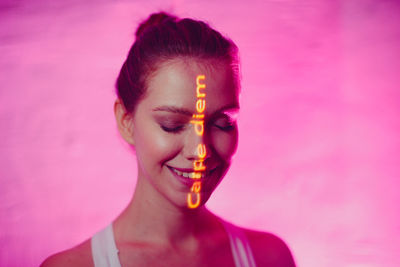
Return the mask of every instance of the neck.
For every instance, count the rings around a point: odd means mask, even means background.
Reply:
[[[176,206],[168,200],[151,185],[147,179],[138,177],[137,183],[133,197],[128,206],[115,221],[114,226],[117,239],[129,242],[135,241],[149,243],[166,244],[166,243],[175,245],[189,243],[199,239],[201,235],[205,235],[218,226],[216,218],[206,207],[202,206],[193,210]]]

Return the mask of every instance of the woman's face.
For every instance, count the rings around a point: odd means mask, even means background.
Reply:
[[[196,179],[184,177],[193,175],[194,169],[194,161],[199,159],[198,144],[204,144],[206,151],[204,162],[206,169],[201,180],[201,186],[200,193],[201,205],[206,202],[229,168],[231,159],[237,148],[238,136],[238,131],[235,119],[239,108],[238,97],[230,67],[226,64],[204,61],[200,63],[192,59],[174,59],[164,64],[148,79],[148,89],[145,96],[136,107],[132,120],[132,138],[138,161],[139,179],[144,179],[150,185],[146,196],[161,197],[179,207],[187,207],[187,195]],[[198,113],[196,109],[196,102],[199,98],[196,91],[196,79],[197,75],[205,75],[205,79],[200,81],[207,86],[200,91],[205,93],[204,126],[203,134],[196,133],[195,124],[191,123],[192,115]]]

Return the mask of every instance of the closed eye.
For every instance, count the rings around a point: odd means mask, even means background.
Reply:
[[[169,127],[162,125],[159,126],[166,132],[171,133],[178,133],[183,130],[184,126],[185,125],[181,125],[173,127]]]
[[[213,121],[213,125],[219,129],[223,131],[229,131],[234,130],[236,122],[236,120],[225,115],[218,118]]]
[[[234,129],[234,124],[224,125],[225,126],[215,124],[215,127],[219,128],[221,130],[226,131],[230,131]]]
[[[223,126],[215,125],[216,127],[224,131],[230,131],[234,129],[234,125]]]

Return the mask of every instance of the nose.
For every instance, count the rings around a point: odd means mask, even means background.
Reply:
[[[204,133],[200,135],[194,131],[189,133],[186,137],[184,151],[185,156],[189,161],[197,160],[201,159],[205,161],[207,159],[211,157],[211,146],[209,143],[207,136],[205,132]]]

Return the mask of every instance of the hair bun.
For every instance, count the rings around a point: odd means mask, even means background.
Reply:
[[[135,34],[136,38],[139,38],[147,29],[157,25],[161,24],[166,21],[175,21],[179,18],[176,17],[163,11],[162,12],[154,13],[150,15],[147,19],[140,23],[139,27],[137,29]]]

